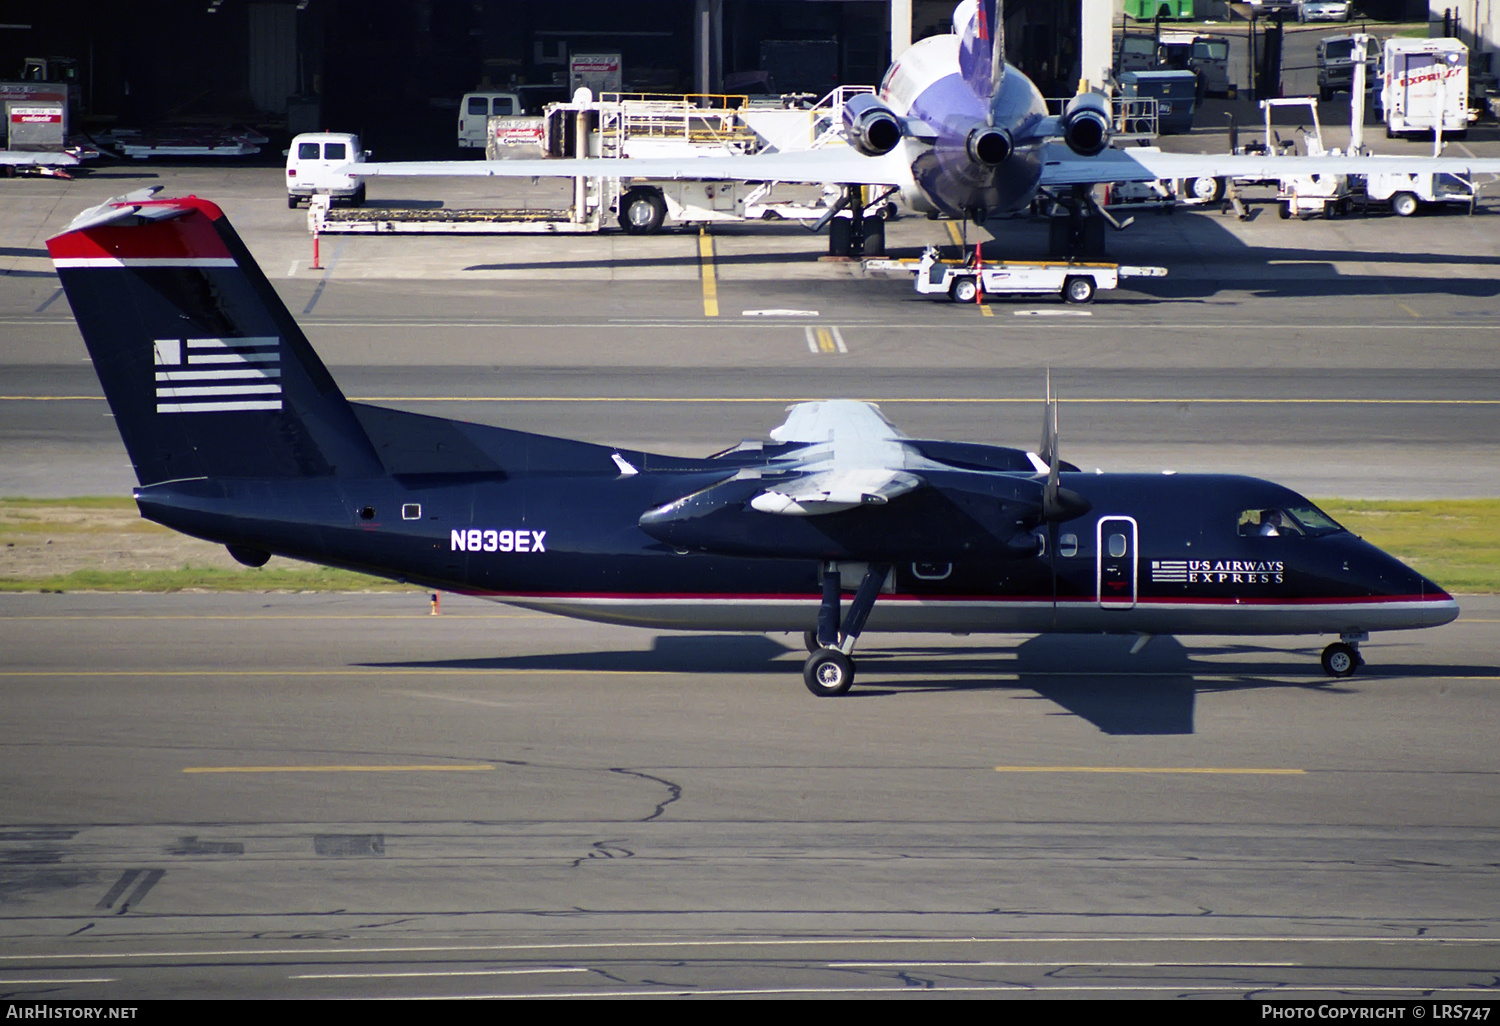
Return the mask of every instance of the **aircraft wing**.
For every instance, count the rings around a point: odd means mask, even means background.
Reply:
[[[1273,178],[1318,174],[1369,175],[1387,173],[1445,173],[1452,174],[1500,173],[1500,159],[1467,157],[1369,156],[1285,156],[1169,153],[1152,148],[1108,149],[1094,158],[1078,156],[1061,144],[1050,144],[1041,149],[1044,163],[1040,184],[1042,188],[1081,185],[1208,177]]]
[[[678,180],[760,181],[883,185],[900,186],[911,174],[900,148],[883,157],[867,157],[848,147],[834,146],[825,148],[749,155],[712,155],[663,158],[584,158],[352,163],[341,168],[339,173],[360,177],[407,176],[535,177],[609,177]]]
[[[77,165],[81,162],[71,154],[58,152],[19,151],[14,150],[0,150],[0,166],[72,166]]]
[[[779,476],[749,502],[751,507],[765,513],[806,516],[837,512],[863,505],[881,505],[922,485],[924,480],[913,471],[924,461],[920,455],[903,444],[904,437],[872,404],[848,400],[799,403],[791,408],[785,422],[769,433],[776,442],[805,444],[788,463],[785,476]]]
[[[638,524],[648,535],[680,551],[754,557],[900,561],[910,559],[1017,558],[1035,555],[1041,544],[1032,532],[1042,515],[1043,483],[1034,470],[990,470],[965,457],[949,464],[927,452],[932,444],[911,440],[892,426],[872,404],[847,400],[798,403],[770,438],[784,444],[761,465],[743,466],[738,472],[642,514]]]

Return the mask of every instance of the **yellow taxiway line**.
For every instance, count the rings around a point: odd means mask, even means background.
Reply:
[[[456,764],[452,765],[330,765],[187,767],[181,771],[186,774],[307,773],[354,772],[374,773],[383,772],[477,772],[494,770],[494,766],[489,764]]]
[[[705,229],[701,229],[698,241],[704,309],[704,315],[710,317],[719,317],[716,280],[714,265],[714,251],[712,238]]]

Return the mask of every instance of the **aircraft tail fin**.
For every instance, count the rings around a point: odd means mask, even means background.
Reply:
[[[955,30],[960,36],[960,70],[962,77],[977,97],[989,101],[999,94],[1005,73],[1004,0],[967,0],[954,11]]]
[[[268,478],[381,474],[383,468],[354,412],[218,205],[196,198],[156,199],[152,188],[111,200],[79,215],[66,231],[48,240],[48,247],[141,485],[209,477]]]

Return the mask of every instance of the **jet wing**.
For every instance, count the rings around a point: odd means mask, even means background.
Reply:
[[[817,149],[747,155],[711,155],[662,158],[578,158],[463,161],[394,162],[353,163],[340,168],[338,173],[359,177],[408,176],[536,177],[608,177],[679,180],[761,181],[882,185],[899,186],[910,177],[909,166],[900,148],[882,157],[867,157],[848,147],[836,146]]]
[[[1429,173],[1467,174],[1476,173],[1500,173],[1500,159],[1463,157],[1371,156],[1284,156],[1168,153],[1153,148],[1107,149],[1096,157],[1081,157],[1059,143],[1042,147],[1043,170],[1039,187],[1048,188],[1065,186],[1208,177],[1271,178],[1325,174],[1353,175]]]
[[[81,162],[70,154],[58,152],[24,151],[0,149],[0,166],[30,166],[34,165],[51,167],[74,166]]]

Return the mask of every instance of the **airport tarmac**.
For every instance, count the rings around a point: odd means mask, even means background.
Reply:
[[[563,621],[445,596],[440,617],[412,592],[389,596],[29,595],[0,597],[0,684],[7,727],[0,749],[0,990],[24,998],[537,994],[945,994],[1491,996],[1500,925],[1492,863],[1496,837],[1496,600],[1467,598],[1458,624],[1372,640],[1364,674],[1329,683],[1315,663],[1325,639],[1157,639],[1132,658],[1129,638],[872,638],[849,699],[817,703],[799,684],[800,639],[660,634]],[[1477,213],[1281,222],[1268,206],[1244,224],[1217,213],[1147,214],[1111,241],[1114,258],[1171,269],[1083,308],[1032,299],[965,307],[915,296],[908,281],[817,258],[823,240],[787,223],[642,238],[328,238],[316,272],[301,213],[286,210],[276,168],[117,168],[72,182],[5,180],[0,197],[0,495],[125,494],[133,482],[43,244],[88,204],[151,183],[220,201],[348,394],[413,409],[625,445],[707,454],[776,425],[786,402],[834,395],[874,399],[909,434],[1034,445],[1046,372],[1062,393],[1062,455],[1090,469],[1247,470],[1322,496],[1500,495],[1499,234],[1490,200]],[[950,241],[947,225],[904,217],[888,226],[897,251]],[[1011,256],[1040,255],[1044,231],[1023,223],[993,226]]]
[[[936,995],[1492,998],[1500,919],[1492,862],[1500,831],[1495,699],[1500,601],[1468,599],[1462,620],[1442,630],[1376,637],[1365,673],[1333,683],[1318,673],[1318,639],[1155,639],[1135,657],[1126,638],[868,636],[859,684],[847,700],[816,702],[800,685],[800,638],[653,633],[571,622],[450,596],[433,617],[422,594],[394,595],[0,595],[6,735],[0,750],[0,988],[9,998],[627,995]]]

